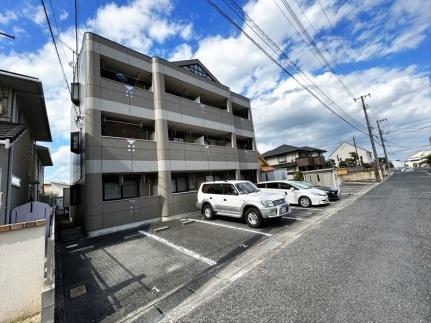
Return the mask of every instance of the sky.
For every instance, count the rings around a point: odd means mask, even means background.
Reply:
[[[327,156],[342,142],[351,142],[354,136],[359,147],[370,149],[370,144],[366,134],[364,114],[360,102],[355,102],[352,98],[371,93],[365,100],[371,123],[376,134],[376,120],[387,119],[382,125],[390,159],[402,161],[418,150],[430,148],[431,122],[431,0],[413,0],[356,0],[344,1],[322,0],[285,0],[302,26],[301,31],[282,0],[236,0],[244,11],[303,72],[294,79],[283,71],[242,34],[230,24],[204,0],[132,0],[126,1],[78,0],[79,43],[84,32],[91,31],[148,55],[174,60],[197,58],[224,84],[234,91],[250,98],[258,150],[263,153],[282,144],[317,147],[328,151]],[[0,15],[0,31],[15,35],[15,40],[0,36],[0,69],[38,77],[43,83],[53,142],[40,144],[50,147],[54,165],[46,169],[46,180],[70,182],[70,100],[40,0],[3,0]],[[72,81],[72,51],[75,47],[75,19],[73,1],[44,0],[46,5],[68,81]],[[223,0],[212,0],[262,45],[262,41],[227,7]],[[336,105],[334,112],[327,109],[295,80],[312,89],[320,89],[319,97]],[[304,30],[324,58],[318,56],[304,34]],[[357,130],[335,115],[341,115],[362,131]],[[377,145],[378,155],[383,156],[382,147]]]

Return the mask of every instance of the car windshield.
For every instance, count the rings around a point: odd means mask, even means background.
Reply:
[[[310,183],[303,181],[299,182],[301,181],[295,181],[293,182],[292,183],[292,184],[302,189],[309,189],[314,187],[314,185]]]
[[[240,194],[247,194],[255,192],[258,192],[259,190],[253,183],[249,182],[242,182],[235,184],[235,185]]]

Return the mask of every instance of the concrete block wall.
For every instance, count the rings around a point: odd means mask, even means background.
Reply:
[[[45,246],[45,220],[39,220],[37,221],[0,226],[0,257],[1,261],[0,270],[0,297],[1,301],[0,312],[0,322],[11,322],[18,321],[37,314],[41,311],[41,298],[44,282]]]

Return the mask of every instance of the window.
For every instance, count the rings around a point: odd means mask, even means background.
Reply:
[[[139,197],[139,175],[103,175],[102,182],[103,180],[103,200],[106,201],[122,199],[133,198]]]
[[[286,155],[279,155],[278,157],[278,161],[279,163],[284,162],[286,162]]]
[[[189,191],[188,190],[188,185],[187,176],[176,176],[172,177],[172,193],[176,193]]]
[[[105,201],[112,200],[121,199],[121,187],[120,180],[119,176],[103,176],[103,200]]]
[[[262,183],[260,183],[256,185],[258,188],[266,188],[266,184]]]
[[[124,176],[122,188],[123,193],[122,198],[131,198],[138,197],[139,195],[139,178],[136,176]]]
[[[267,188],[274,189],[278,189],[279,187],[278,188],[278,183],[274,182],[276,183],[267,183]]]
[[[209,190],[209,193],[212,194],[221,194],[223,193],[222,189],[222,185],[220,184],[212,184]]]
[[[285,183],[280,183],[280,187],[281,189],[290,190],[290,188],[293,187],[289,184]]]
[[[233,185],[229,184],[222,184],[222,190],[224,195],[237,195],[237,191],[235,189]]]

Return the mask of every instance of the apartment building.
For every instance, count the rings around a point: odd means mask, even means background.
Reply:
[[[92,33],[85,33],[79,63],[79,85],[75,85],[73,99],[82,114],[81,127],[76,127],[72,134],[71,147],[73,159],[71,197],[72,213],[90,234],[98,234],[147,222],[195,210],[197,190],[202,181],[226,179],[248,179],[256,182],[258,169],[250,100],[231,91],[224,85],[198,60],[170,62],[157,57],[149,57]],[[73,109],[72,114],[75,119],[77,109]]]
[[[38,201],[42,190],[45,166],[52,166],[51,156],[48,148],[36,144],[36,141],[50,142],[52,139],[46,109],[42,84],[40,80],[36,78],[7,71],[0,70],[0,224],[7,224],[14,223],[10,216],[13,209],[31,200]]]
[[[298,147],[285,144],[263,154],[262,155],[270,166],[274,168],[287,170],[287,172],[302,171],[314,170],[323,168],[325,164],[325,159],[323,154],[327,151],[318,148],[308,147],[309,146]]]

